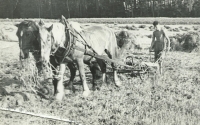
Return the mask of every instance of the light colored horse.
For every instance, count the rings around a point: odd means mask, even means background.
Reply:
[[[118,58],[120,54],[119,47],[118,49],[115,33],[110,29],[106,27],[102,26],[90,26],[84,29],[85,30],[79,30],[78,32],[77,27],[80,29],[82,28],[76,24],[76,28],[72,25],[69,24],[67,20],[63,17],[62,16],[61,21],[62,22],[67,22],[64,24],[60,23],[56,23],[47,28],[45,27],[39,27],[39,36],[41,47],[41,53],[42,61],[45,62],[49,62],[49,58],[51,54],[60,49],[66,48],[67,54],[63,55],[63,56],[60,63],[60,70],[59,72],[60,78],[58,82],[56,87],[53,89],[56,89],[56,94],[55,92],[56,99],[61,101],[63,98],[64,94],[63,77],[65,70],[66,63],[73,61],[74,62],[78,65],[79,72],[83,87],[83,96],[87,97],[90,93],[90,91],[86,81],[84,66],[84,62],[85,63],[90,65],[91,60],[94,58],[90,55],[86,55],[86,52],[90,52],[99,55],[105,56],[114,59]],[[105,81],[106,65],[104,61],[100,59],[96,58],[96,60],[98,63],[103,73],[103,81]],[[116,86],[121,86],[121,82],[118,77],[117,74],[116,66],[112,63],[111,64],[113,68],[114,76],[114,81]],[[85,52],[81,51],[80,50],[85,50]],[[81,49],[78,50],[77,47]]]

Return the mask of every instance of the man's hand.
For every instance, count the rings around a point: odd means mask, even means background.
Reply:
[[[151,46],[149,49],[149,52],[153,52],[154,50]]]

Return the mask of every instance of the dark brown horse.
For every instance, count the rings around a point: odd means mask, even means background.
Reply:
[[[75,26],[74,25],[70,25],[68,21],[63,17],[61,19],[61,23],[56,23],[47,28],[48,27],[44,27],[40,26],[39,29],[39,36],[41,48],[41,53],[42,61],[45,62],[49,62],[49,59],[50,55],[55,54],[53,53],[60,50],[58,49],[63,49],[64,53],[61,57],[60,66],[60,70],[59,72],[60,78],[55,88],[56,90],[56,99],[61,101],[64,95],[63,76],[65,71],[65,67],[66,63],[72,62],[76,63],[79,69],[80,77],[81,78],[84,92],[83,91],[83,96],[88,96],[90,93],[85,77],[84,64],[85,63],[90,65],[92,59],[93,61],[94,57],[86,54],[88,52],[103,56],[108,57],[112,59],[115,59],[119,57],[121,53],[120,49],[118,47],[116,37],[114,32],[110,29],[106,27],[102,26],[90,26],[84,29],[85,30],[80,30],[81,28],[78,24],[77,22]],[[96,61],[99,65],[103,74],[103,79],[105,78],[106,68],[106,64],[103,60],[96,58]],[[113,67],[114,77],[114,81],[116,86],[121,86],[121,83],[117,75],[117,72],[116,67],[114,63],[111,63],[112,67]],[[128,46],[128,42],[123,46]],[[81,51],[81,50],[85,50],[86,51]]]

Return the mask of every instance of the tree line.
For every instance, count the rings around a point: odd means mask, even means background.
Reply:
[[[200,0],[0,0],[0,18],[50,18],[52,19],[59,18],[61,14],[68,18],[98,18],[105,17],[103,18],[114,17],[200,17]]]

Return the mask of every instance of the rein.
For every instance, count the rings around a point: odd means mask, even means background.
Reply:
[[[65,42],[64,46],[67,47],[63,49],[65,49],[64,56],[61,62],[63,62],[65,58],[65,57],[69,56],[70,52],[72,51],[73,47],[74,46],[76,41],[75,40],[74,38],[73,41],[71,35],[72,33],[68,28],[64,29],[67,31],[65,31],[67,36],[68,33],[68,42]]]

